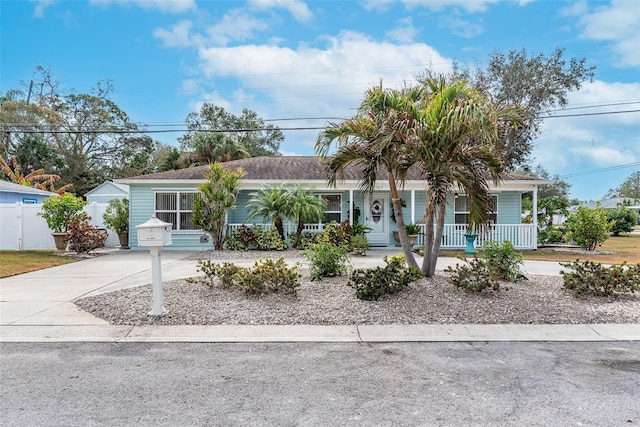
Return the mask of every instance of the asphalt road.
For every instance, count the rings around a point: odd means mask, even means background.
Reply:
[[[269,344],[99,343],[0,343],[0,425],[5,426],[161,426],[471,426],[640,426],[640,342],[534,343],[474,343],[285,343]]]

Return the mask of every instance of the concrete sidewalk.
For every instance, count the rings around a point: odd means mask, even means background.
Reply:
[[[243,325],[187,326],[114,326],[79,309],[71,302],[78,298],[151,283],[151,259],[147,251],[122,251],[114,250],[100,256],[73,263],[3,279],[0,283],[0,342],[90,341],[107,342],[278,342],[305,341],[330,342],[361,341],[381,342],[390,341],[587,341],[640,340],[640,324],[607,325],[374,325],[352,326],[265,326]],[[166,281],[198,275],[195,262],[184,259],[193,252],[163,251],[162,256],[162,279]],[[372,250],[367,257],[353,257],[355,268],[383,265],[383,256],[397,254],[399,250]],[[560,265],[550,262],[526,261],[524,267],[525,273],[531,275],[559,275]],[[438,269],[442,270],[461,261],[454,258],[439,258]],[[252,265],[254,260],[240,260],[240,264]],[[300,258],[287,261],[304,261]]]

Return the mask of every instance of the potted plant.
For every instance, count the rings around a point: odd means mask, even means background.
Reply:
[[[406,231],[409,241],[410,245],[413,246],[416,244],[418,235],[422,234],[422,229],[421,225],[410,223],[412,224],[407,224],[405,227]]]
[[[370,245],[368,240],[364,233],[358,233],[353,235],[351,239],[351,248],[352,252],[356,255],[364,256],[370,247]]]
[[[129,200],[127,199],[119,200],[121,199],[114,199],[109,202],[106,210],[103,215],[103,222],[107,227],[117,233],[120,245],[120,249],[129,249],[128,243],[129,237]]]
[[[76,218],[84,215],[83,208],[87,202],[69,193],[65,193],[64,195],[48,197],[43,201],[42,208],[38,215],[44,218],[48,227],[52,232],[55,244],[57,250],[62,251],[66,250],[69,224]]]

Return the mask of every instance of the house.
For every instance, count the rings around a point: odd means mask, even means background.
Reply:
[[[129,196],[129,186],[127,185],[110,181],[106,181],[85,194],[86,200],[90,203],[96,202],[97,203],[107,203],[113,199],[127,199]]]
[[[0,180],[0,203],[15,203],[17,202],[25,204],[41,204],[44,199],[50,196],[57,196],[57,193],[51,192],[6,181]]]
[[[573,205],[568,208],[568,213],[573,214],[577,212],[579,206],[583,206],[589,209],[594,209],[598,205],[603,208],[608,210],[613,209],[617,209],[623,206],[630,210],[635,211],[640,217],[640,200],[636,199],[628,198],[615,197],[613,198],[604,199],[594,202],[587,202],[580,205]]]
[[[395,245],[391,233],[397,228],[390,217],[391,205],[389,187],[386,177],[381,175],[372,194],[366,194],[359,188],[359,169],[353,166],[346,169],[344,180],[338,180],[336,187],[327,185],[325,168],[320,158],[309,156],[275,156],[250,158],[221,163],[224,167],[234,170],[241,167],[246,175],[241,181],[236,209],[229,211],[227,221],[230,230],[245,223],[250,224],[261,222],[261,218],[248,219],[247,205],[252,193],[267,186],[299,184],[327,200],[326,222],[348,220],[363,223],[372,229],[367,235],[372,246],[386,247]],[[203,175],[210,166],[196,167],[122,179],[117,181],[130,187],[130,244],[133,249],[138,245],[135,226],[143,223],[154,215],[166,222],[172,223],[172,246],[165,248],[176,250],[203,250],[203,232],[192,224],[192,203],[197,191],[197,186],[204,182]],[[492,225],[478,237],[478,245],[487,240],[510,240],[518,249],[533,249],[537,247],[537,224],[521,224],[521,202],[523,193],[533,193],[534,210],[537,204],[537,188],[549,181],[536,178],[504,173],[500,185],[491,187],[493,199]],[[469,198],[460,192],[450,194],[446,217],[442,248],[463,248],[467,245],[464,237],[469,211]],[[408,178],[400,192],[400,196],[406,204],[402,212],[406,223],[421,223],[426,206],[425,184],[416,169]],[[307,230],[321,230],[324,224],[307,224]]]

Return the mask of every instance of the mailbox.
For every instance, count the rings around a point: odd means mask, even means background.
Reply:
[[[160,220],[153,215],[149,220],[142,224],[136,226],[138,237],[138,246],[159,247],[172,244],[172,237],[171,230],[172,224]]]

